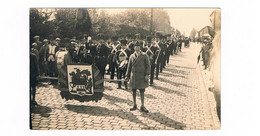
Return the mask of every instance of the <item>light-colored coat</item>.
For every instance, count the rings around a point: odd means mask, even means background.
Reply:
[[[148,80],[145,80],[145,76],[150,74],[150,62],[147,54],[142,52],[141,53],[138,57],[135,51],[131,56],[130,56],[128,65],[126,75],[129,79],[130,77],[130,85],[131,89],[146,89],[144,88],[148,87]]]

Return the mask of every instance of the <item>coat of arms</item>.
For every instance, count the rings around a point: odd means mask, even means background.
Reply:
[[[69,92],[72,94],[81,95],[79,96],[89,95],[93,95],[94,91],[93,90],[93,80],[92,69],[91,65],[68,65],[67,69],[68,74]]]

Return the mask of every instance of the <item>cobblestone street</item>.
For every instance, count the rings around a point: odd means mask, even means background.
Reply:
[[[35,130],[55,130],[60,129],[79,130],[176,130],[203,130],[220,129],[220,124],[216,114],[214,97],[212,93],[208,91],[203,75],[203,71],[199,64],[197,64],[197,57],[201,48],[199,44],[191,43],[190,48],[184,48],[176,55],[170,56],[170,62],[159,76],[159,80],[154,80],[154,85],[147,88],[145,92],[145,105],[149,112],[150,113],[143,113],[138,110],[134,111],[129,110],[133,105],[131,90],[117,89],[117,83],[104,82],[105,88],[103,99],[97,102],[81,102],[74,100],[65,101],[60,95],[60,91],[54,86],[41,83],[37,88],[36,100],[38,104],[32,111],[32,129]],[[139,110],[141,105],[139,91],[137,93],[137,104]]]

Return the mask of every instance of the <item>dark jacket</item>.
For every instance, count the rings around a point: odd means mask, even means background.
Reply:
[[[145,76],[150,74],[150,62],[148,57],[146,53],[141,52],[141,54],[137,57],[136,53],[134,53],[130,56],[128,65],[126,75],[129,79],[130,77],[130,87],[133,89],[143,89],[147,87],[148,87],[148,81],[145,80]]]

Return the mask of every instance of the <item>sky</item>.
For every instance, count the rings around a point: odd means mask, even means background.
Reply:
[[[215,9],[205,8],[164,8],[166,9],[163,9],[167,11],[170,18],[171,26],[178,29],[181,33],[187,35],[185,36],[189,36],[192,29],[194,28],[198,31],[204,27],[208,25],[210,26],[210,20],[209,16],[212,12]],[[119,9],[107,8],[109,9],[104,9],[109,13],[114,14],[119,13],[125,10],[126,9]]]
[[[194,28],[198,31],[204,27],[211,24],[210,21],[210,17],[209,19],[210,14],[215,10],[213,9],[205,8],[201,9],[201,8],[192,9],[190,8],[186,9],[182,9],[178,8],[180,9],[164,9],[167,11],[170,18],[171,26],[178,29],[181,33],[185,33],[186,36],[189,36],[192,29]]]

